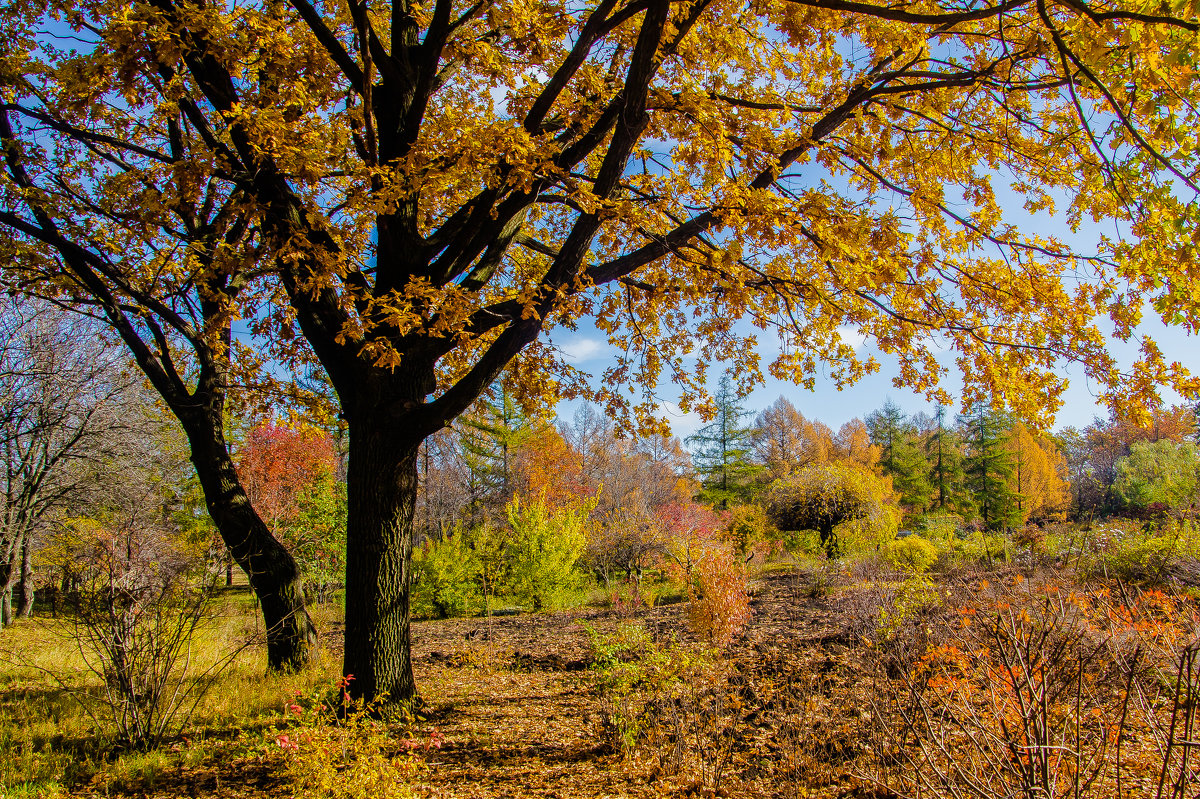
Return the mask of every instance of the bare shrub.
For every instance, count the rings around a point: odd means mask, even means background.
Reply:
[[[1141,796],[1184,796],[1194,791],[1198,769],[1194,757],[1189,764],[1192,695],[1197,674],[1187,657],[1176,661],[1174,653],[1194,635],[1196,618],[1181,602],[1157,592],[1114,598],[1107,589],[1073,590],[1053,584],[1025,582],[999,590],[979,607],[962,607],[956,635],[930,645],[911,670],[877,670],[878,697],[874,781],[901,795],[995,799],[1014,797],[1041,798],[1127,795],[1131,787]]]

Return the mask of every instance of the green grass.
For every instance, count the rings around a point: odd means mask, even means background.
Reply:
[[[292,696],[325,690],[336,683],[341,664],[321,652],[317,666],[300,674],[270,675],[265,672],[265,653],[260,643],[262,623],[246,594],[225,592],[218,597],[213,618],[201,627],[192,643],[193,673],[201,673],[217,665],[190,719],[182,725],[179,737],[150,752],[122,751],[112,722],[106,717],[101,678],[88,669],[73,637],[74,625],[68,618],[22,620],[0,632],[0,798],[56,796],[90,782],[94,789],[151,790],[162,774],[260,745]],[[316,607],[317,624],[326,630],[341,608],[332,604]]]

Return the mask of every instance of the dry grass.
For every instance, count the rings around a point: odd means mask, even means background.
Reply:
[[[0,662],[0,796],[154,796],[585,797],[716,796],[765,797],[971,796],[962,786],[920,784],[914,775],[972,751],[961,730],[943,725],[959,695],[925,691],[914,706],[912,687],[937,664],[929,653],[952,645],[964,650],[963,610],[1007,603],[1018,621],[1036,593],[1012,588],[1023,576],[1016,568],[958,570],[940,575],[930,594],[907,589],[903,578],[876,564],[850,574],[833,570],[770,574],[753,583],[750,625],[729,648],[714,654],[690,634],[684,604],[640,610],[634,619],[645,638],[639,653],[618,658],[629,675],[620,703],[595,663],[585,621],[603,640],[631,619],[603,610],[416,623],[413,654],[425,705],[422,717],[383,723],[364,717],[354,724],[324,725],[320,705],[337,682],[339,621],[331,605],[316,608],[330,644],[323,663],[304,675],[273,677],[262,674],[262,652],[253,647],[242,652],[203,699],[183,736],[148,754],[120,753],[74,700],[36,669]],[[1122,683],[1116,648],[1109,646],[1086,686],[1109,715],[1127,705],[1130,725],[1121,746],[1131,768],[1122,773],[1126,795],[1154,797],[1156,786],[1145,776],[1170,711],[1169,686],[1176,646],[1194,631],[1174,622],[1174,638],[1141,649],[1137,681]],[[0,636],[4,649],[68,669],[74,656],[60,623],[42,621],[17,625]],[[223,616],[206,629],[200,648],[210,659],[255,631],[252,607],[230,601]],[[981,736],[989,733],[984,694],[972,694]],[[1044,572],[1041,585],[1082,593],[1057,572]],[[614,707],[633,721],[634,735],[614,735]],[[1153,636],[1166,618],[1158,611],[1142,618],[1141,634]],[[1190,599],[1171,597],[1176,621],[1194,610]],[[915,706],[936,722],[930,727],[904,720]],[[1080,796],[1110,795],[1115,773],[1109,768],[1104,785]],[[1097,626],[1087,640],[1098,645],[1114,637]],[[1126,601],[1111,589],[1107,595],[1114,608]],[[1126,683],[1141,691],[1124,703]]]

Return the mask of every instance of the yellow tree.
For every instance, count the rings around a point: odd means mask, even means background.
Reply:
[[[1009,433],[1005,445],[1012,458],[1011,488],[1016,494],[1021,524],[1034,515],[1064,508],[1069,504],[1070,498],[1066,474],[1066,461],[1053,441],[1032,431],[1023,423],[1015,423]]]
[[[823,463],[830,461],[835,447],[833,431],[822,422],[807,419],[786,399],[782,397],[759,414],[752,432],[755,458],[766,467],[771,479],[779,479],[807,465]]]
[[[1126,378],[1106,351],[1103,319],[1128,338],[1148,301],[1168,322],[1195,326],[1200,293],[1192,263],[1196,214],[1196,7],[1115,0],[922,0],[901,4],[863,0],[386,0],[262,0],[217,4],[180,0],[16,0],[8,5],[0,62],[5,173],[0,188],[1,257],[9,283],[107,317],[208,454],[223,441],[201,424],[244,360],[229,336],[229,319],[246,320],[272,358],[314,357],[329,375],[349,431],[346,669],[356,694],[406,700],[415,690],[408,653],[408,591],[418,445],[462,412],[507,367],[527,399],[584,392],[586,385],[546,342],[544,332],[590,314],[620,352],[593,395],[614,408],[628,402],[624,386],[648,387],[632,404],[646,418],[657,405],[653,390],[664,371],[680,381],[684,406],[703,406],[706,365],[727,359],[752,383],[762,369],[742,318],[784,336],[772,373],[810,385],[822,365],[843,384],[872,369],[841,336],[848,327],[899,358],[902,384],[932,392],[942,371],[934,355],[953,348],[971,401],[993,393],[1023,415],[1040,417],[1064,385],[1050,371],[1060,357],[1078,360],[1118,407],[1141,404],[1163,380],[1192,392],[1192,378],[1149,343]],[[1087,254],[1013,226],[996,195],[1013,188],[1033,214],[1057,212],[1067,225],[1111,217],[1123,232]],[[214,518],[237,489],[226,481],[204,483]]]

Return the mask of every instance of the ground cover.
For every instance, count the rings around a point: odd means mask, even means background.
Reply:
[[[302,676],[262,676],[261,658],[249,650],[217,678],[182,735],[147,753],[123,751],[43,672],[13,663],[17,653],[65,665],[75,656],[50,619],[6,630],[0,680],[0,796],[306,796],[537,797],[762,796],[827,797],[1071,795],[1192,796],[1196,767],[1184,758],[1185,727],[1194,715],[1193,674],[1180,680],[1180,661],[1196,631],[1195,603],[1185,594],[1101,581],[1075,582],[1073,568],[1063,562],[958,566],[929,574],[906,574],[870,558],[852,567],[823,566],[762,574],[752,582],[751,617],[733,644],[715,653],[693,635],[686,602],[650,608],[609,608],[415,623],[413,646],[424,705],[414,715],[380,720],[356,712],[331,725],[338,689],[340,621],[327,610],[323,666]],[[204,647],[253,633],[254,616],[242,609],[207,630]]]

